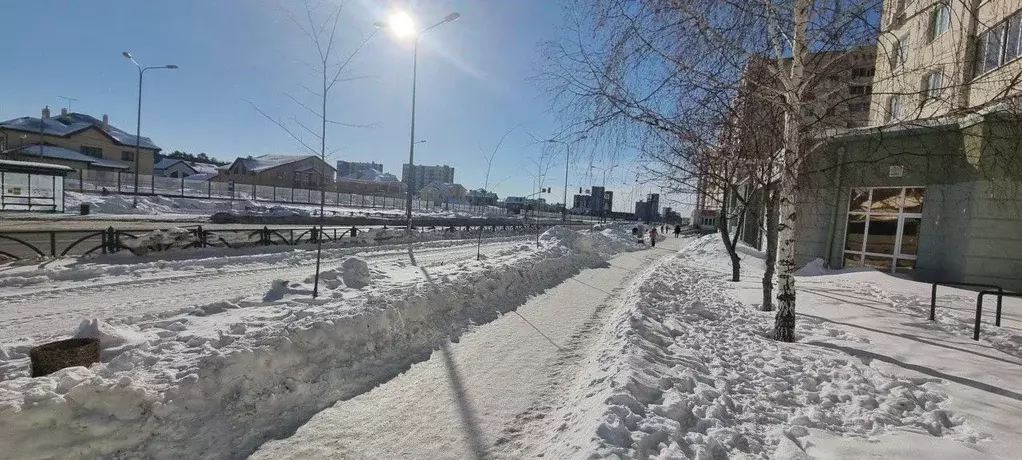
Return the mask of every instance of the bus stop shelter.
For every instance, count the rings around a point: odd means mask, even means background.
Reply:
[[[74,170],[68,166],[34,162],[17,161],[0,159],[0,211],[33,211],[64,212],[64,177]]]

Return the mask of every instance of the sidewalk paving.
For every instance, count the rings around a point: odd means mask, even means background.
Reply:
[[[395,458],[521,458],[517,438],[535,423],[539,423],[553,410],[551,397],[578,372],[579,359],[601,328],[616,294],[655,259],[670,256],[678,243],[668,240],[656,249],[622,254],[611,259],[609,267],[586,270],[553,288],[512,312],[463,335],[458,342],[445,345],[426,361],[413,366],[407,372],[367,392],[320,412],[288,438],[266,442],[250,459]]]

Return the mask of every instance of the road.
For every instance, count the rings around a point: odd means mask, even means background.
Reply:
[[[560,401],[558,394],[582,370],[589,350],[594,348],[606,322],[618,311],[620,293],[655,261],[674,252],[659,249],[618,255],[610,260],[611,266],[583,271],[517,309],[517,314],[508,314],[461,336],[458,342],[445,345],[424,362],[412,366],[407,372],[359,396],[340,402],[314,416],[288,438],[265,443],[250,459],[346,459],[406,458],[413,459],[522,458],[533,437],[557,427],[560,421],[544,419]],[[666,240],[663,249],[676,249],[677,240]]]
[[[140,278],[132,278],[130,264],[125,275],[101,277],[92,281],[62,281],[16,289],[6,287],[0,295],[0,342],[71,333],[82,320],[178,311],[184,308],[255,295],[261,296],[275,279],[302,280],[314,273],[315,260],[310,258],[294,265],[276,264],[243,264],[204,269],[200,266],[193,270],[166,270]],[[429,247],[430,243],[416,244],[415,256],[417,264],[423,266],[476,258],[476,244],[473,240],[442,247]],[[328,267],[354,252],[372,263],[408,259],[407,244],[388,249],[376,248],[360,252],[353,251],[331,258],[325,258],[323,264]],[[512,248],[532,240],[532,235],[482,242],[481,251],[485,255]]]

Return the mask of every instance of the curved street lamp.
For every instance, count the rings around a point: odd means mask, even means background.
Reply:
[[[129,52],[125,51],[121,54],[133,63],[139,71],[138,96],[136,127],[135,152],[134,157],[134,183],[133,208],[137,208],[138,200],[139,173],[140,155],[140,123],[142,96],[143,75],[146,70],[157,69],[167,69],[172,70],[180,68],[176,65],[172,64],[157,66],[144,67],[137,62]]]
[[[374,26],[379,29],[386,29],[390,30],[399,37],[406,37],[411,36],[413,40],[413,58],[412,93],[409,159],[409,175],[407,184],[406,205],[406,216],[408,229],[412,227],[412,205],[414,189],[414,148],[416,143],[415,138],[415,115],[416,93],[417,63],[417,56],[419,37],[423,34],[443,24],[454,21],[460,17],[459,13],[453,12],[447,15],[439,22],[416,33],[414,20],[404,11],[393,14],[387,22],[379,21],[375,22]]]

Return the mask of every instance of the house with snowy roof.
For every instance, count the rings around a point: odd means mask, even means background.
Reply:
[[[256,157],[239,157],[227,167],[221,167],[215,181],[232,181],[236,183],[284,187],[317,189],[322,185],[332,188],[336,169],[315,155],[298,155],[269,154]]]
[[[219,167],[215,164],[190,161],[172,158],[164,158],[155,164],[154,169],[154,175],[162,177],[183,178],[207,180],[217,176],[219,172]]]
[[[86,170],[115,171],[134,171],[136,141],[139,147],[139,171],[143,174],[152,174],[155,154],[161,149],[146,137],[138,138],[110,124],[108,116],[104,114],[100,120],[87,114],[69,112],[62,108],[60,115],[51,117],[50,109],[46,106],[41,113],[41,117],[22,117],[0,122],[0,157],[11,160],[28,161],[64,165],[79,171]]]

